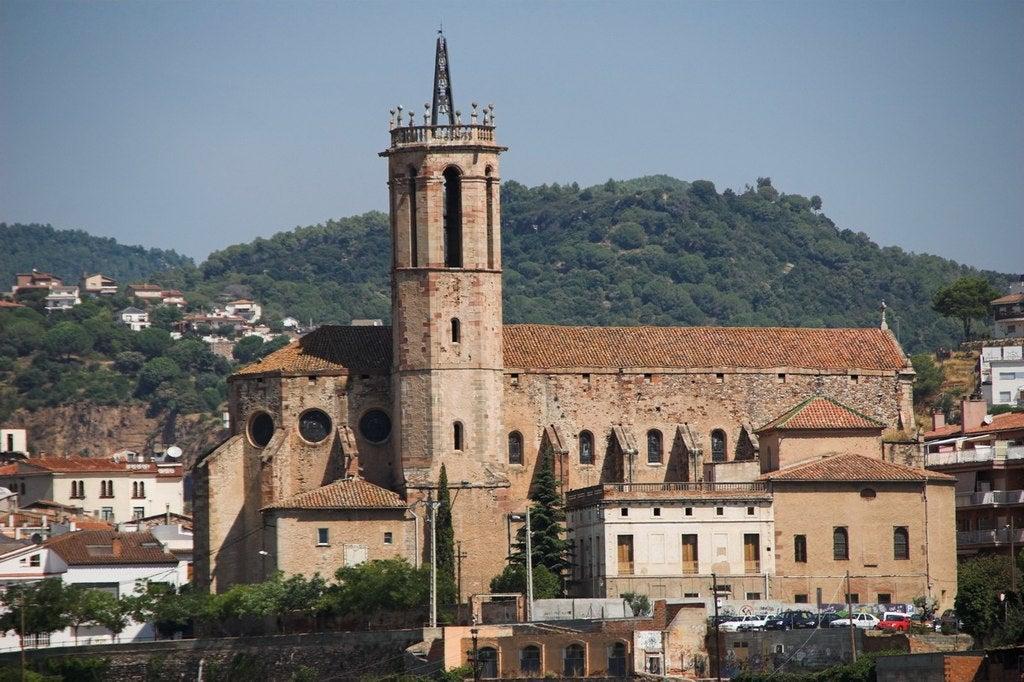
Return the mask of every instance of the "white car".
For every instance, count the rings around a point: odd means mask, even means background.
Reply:
[[[849,627],[852,621],[855,628],[862,629],[874,629],[880,621],[875,615],[866,613],[859,613],[847,618],[838,619],[831,622],[830,627]]]
[[[734,620],[725,622],[720,624],[719,630],[725,632],[734,632],[761,629],[765,626],[767,616],[761,615],[746,615]]]

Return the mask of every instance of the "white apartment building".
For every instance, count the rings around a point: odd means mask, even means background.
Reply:
[[[999,346],[995,347],[983,347],[979,362],[979,370],[982,394],[988,406],[1024,404],[1024,346]]]
[[[772,501],[763,482],[731,483],[684,483],[606,484],[570,491],[567,496],[567,528],[574,555],[571,589],[573,596],[617,597],[626,592],[639,592],[653,598],[705,598],[711,595],[712,573],[716,576],[721,594],[740,599],[769,599],[769,577],[774,574],[774,527]]]
[[[27,453],[27,433],[25,429],[17,428],[0,428],[0,453]]]
[[[133,461],[79,457],[39,457],[16,462],[16,471],[0,477],[0,484],[19,494],[21,506],[28,506],[39,501],[48,501],[79,508],[95,517],[112,523],[150,516],[161,513],[182,514],[184,505],[183,465],[175,462]]]
[[[50,293],[45,297],[45,308],[48,310],[68,310],[81,303],[78,286],[57,286],[50,289]]]
[[[240,317],[250,325],[256,322],[261,318],[262,310],[260,304],[248,299],[238,299],[225,305],[224,311],[229,315]]]
[[[118,312],[118,317],[122,324],[126,325],[133,331],[140,331],[151,326],[150,320],[147,312],[136,307],[130,306]]]

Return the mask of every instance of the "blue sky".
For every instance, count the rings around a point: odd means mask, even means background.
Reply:
[[[877,241],[1012,273],[1024,270],[1024,2],[666,2],[455,3],[201,2],[48,2],[0,0],[0,221],[43,222],[204,257],[212,249],[288,229],[386,206],[386,167],[376,154],[387,145],[387,108],[400,103],[419,110],[430,95],[434,31],[441,20],[449,39],[455,104],[466,111],[471,100],[496,103],[500,139],[512,149],[503,158],[502,176],[528,185],[576,181],[583,185],[658,173],[739,189],[766,174],[780,191],[822,196],[825,210],[841,227],[863,231]]]

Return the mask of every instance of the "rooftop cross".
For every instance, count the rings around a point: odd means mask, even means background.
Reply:
[[[446,42],[441,30],[439,30],[436,47],[435,68],[433,90],[433,100],[431,110],[431,126],[437,126],[442,115],[446,115],[448,119],[448,125],[455,125],[455,117],[453,109],[448,54]]]

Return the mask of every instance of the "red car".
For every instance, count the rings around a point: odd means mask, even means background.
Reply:
[[[911,624],[911,619],[909,615],[896,612],[885,612],[876,626],[876,629],[897,632],[909,632]]]

